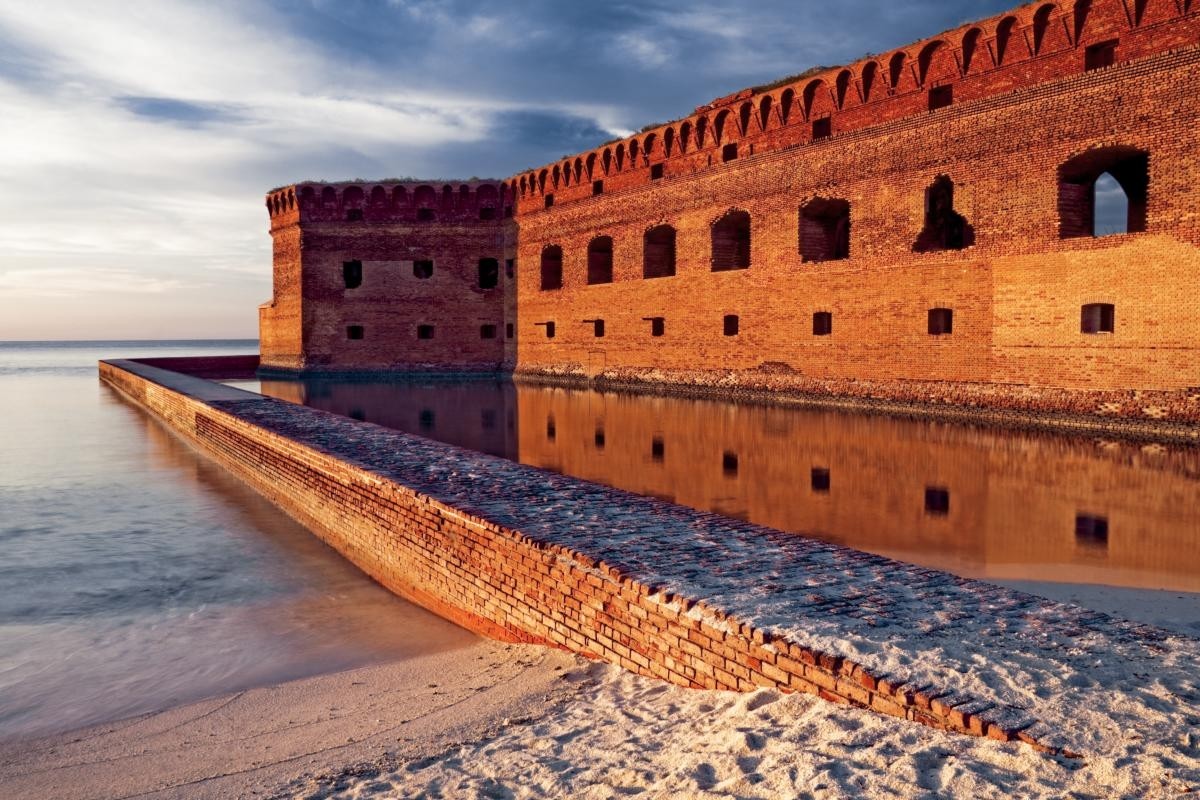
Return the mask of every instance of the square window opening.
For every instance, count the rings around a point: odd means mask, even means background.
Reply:
[[[1081,332],[1085,334],[1115,333],[1115,306],[1111,304],[1088,304],[1081,307]]]
[[[940,487],[927,487],[925,490],[925,510],[928,515],[935,516],[945,516],[949,514],[950,508],[950,493],[948,489]]]
[[[832,121],[831,117],[826,117],[820,119],[814,120],[812,124],[812,139],[817,140],[832,137]]]
[[[830,336],[832,332],[832,312],[816,312],[813,316],[813,336]]]
[[[417,328],[417,338],[421,340],[429,340],[434,338],[434,326],[430,325],[419,325]]]
[[[830,470],[826,468],[813,467],[811,471],[810,483],[813,493],[829,493],[831,485],[831,477]]]
[[[724,336],[729,337],[738,336],[740,331],[740,318],[736,315],[726,315],[723,319],[723,332]]]
[[[431,260],[417,260],[413,262],[413,276],[419,279],[428,279],[432,277],[434,270],[434,262]]]
[[[362,340],[364,337],[364,327],[360,325],[351,325],[346,328],[347,336],[348,340]]]

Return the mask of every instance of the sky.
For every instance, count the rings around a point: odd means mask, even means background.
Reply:
[[[655,123],[683,116],[714,98],[814,66],[847,63],[869,52],[882,52],[1015,5],[1014,0],[890,0],[758,0],[752,3],[555,0],[236,0],[54,0],[0,0],[0,340],[257,337],[257,306],[271,297],[270,237],[263,195],[272,187],[303,180],[506,177]]]

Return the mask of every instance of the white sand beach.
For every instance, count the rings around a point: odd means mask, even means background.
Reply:
[[[1173,798],[1200,788],[1188,782],[1200,757],[1200,729],[1181,727],[1178,742],[1153,741],[1130,728],[1123,739],[1078,759],[1044,756],[1025,746],[950,734],[805,696],[764,690],[749,694],[685,690],[545,648],[481,641],[472,647],[238,693],[39,741],[0,745],[0,796],[81,800],[132,798],[615,798],[628,796],[710,798]],[[1184,628],[1196,620],[1196,597],[1175,595],[1168,622]],[[1191,764],[1178,763],[1180,751],[1196,756]],[[1087,593],[1102,600],[1107,591],[1093,586]],[[1146,606],[1154,606],[1154,593],[1143,593]]]

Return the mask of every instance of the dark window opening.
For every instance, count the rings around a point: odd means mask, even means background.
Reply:
[[[430,409],[424,409],[419,412],[418,419],[418,425],[421,430],[433,430],[435,426],[435,412]]]
[[[550,339],[555,338],[556,329],[555,322],[551,321],[546,322],[535,323],[535,326],[540,326],[545,328],[546,338]]]
[[[478,266],[478,284],[481,289],[493,289],[497,287],[499,282],[499,263],[497,259],[491,258],[479,259]]]
[[[723,319],[723,332],[725,337],[730,337],[739,335],[740,323],[740,318],[736,315],[726,315]]]
[[[1093,149],[1062,164],[1059,170],[1059,193],[1060,239],[1144,232],[1147,228],[1147,216],[1149,173],[1149,157],[1146,152],[1122,145]]]
[[[656,436],[652,439],[651,448],[651,457],[653,461],[662,463],[665,459],[665,442],[662,436]]]
[[[954,210],[954,184],[948,176],[943,175],[938,177],[926,191],[925,206],[925,224],[913,247],[914,252],[932,252],[948,250],[961,250],[974,244],[974,231],[965,218]]]
[[[735,143],[730,143],[722,146],[722,162],[729,162],[738,159],[738,145]]]
[[[604,190],[604,180],[597,180],[593,182],[592,189],[592,195],[597,196],[603,194]]]
[[[1088,304],[1081,307],[1081,332],[1085,334],[1115,333],[1115,306],[1111,304]]]
[[[925,490],[925,510],[927,514],[934,516],[944,516],[949,514],[950,506],[950,493],[948,489],[937,487],[927,487]]]
[[[342,265],[345,288],[350,289],[360,288],[363,277],[363,266],[361,261],[358,260],[344,261]]]
[[[948,335],[953,333],[953,313],[952,309],[942,308],[935,308],[928,311],[928,333],[931,335]]]
[[[651,333],[652,337],[662,337],[665,333],[665,318],[661,317],[653,317],[651,318],[643,318],[651,323]]]
[[[434,270],[434,262],[431,260],[418,260],[413,262],[413,276],[419,279],[428,279],[432,277]]]
[[[597,425],[594,434],[594,444],[597,449],[605,449],[606,441],[605,431],[602,425]]]
[[[593,327],[593,335],[597,338],[603,338],[605,335],[605,321],[602,319],[595,319],[593,320],[584,320],[584,324],[591,324]]]
[[[643,247],[643,278],[648,279],[670,277],[676,275],[676,231],[672,226],[663,225],[651,229],[644,234]]]
[[[364,337],[364,327],[360,325],[349,325],[346,330],[348,339],[353,340],[362,340]]]
[[[739,458],[737,454],[732,452],[726,451],[722,457],[722,468],[723,474],[727,477],[733,477],[737,476],[739,469]]]
[[[515,259],[506,259],[505,266],[505,273],[506,277],[510,279],[514,277],[515,273]]]
[[[650,175],[651,180],[658,180],[664,178],[664,165],[660,163],[651,166]]]
[[[541,256],[541,290],[545,291],[561,289],[563,284],[563,260],[561,246],[549,246],[544,249]]]
[[[850,205],[846,200],[817,198],[801,207],[799,215],[799,244],[802,261],[812,263],[846,259],[850,257]]]
[[[1113,66],[1116,62],[1118,40],[1111,40],[1091,45],[1085,49],[1085,72]]]
[[[513,207],[510,205],[504,207],[504,212],[503,214],[504,218],[513,218]]]
[[[506,323],[506,338],[510,339],[514,338],[515,332],[515,328],[513,323]]]
[[[746,269],[750,267],[751,243],[751,221],[749,213],[744,211],[731,211],[715,223],[711,228],[712,251],[712,271],[728,271]]]
[[[816,312],[813,316],[813,335],[818,336],[828,336],[832,334],[832,312]]]
[[[419,208],[417,212],[417,217],[418,221],[431,221],[435,219],[435,211],[431,208]]]
[[[812,121],[812,139],[817,140],[832,137],[832,120],[830,116]]]
[[[496,426],[496,411],[493,409],[483,409],[481,412],[481,428],[484,430],[493,430]]]
[[[554,206],[555,199],[554,194],[546,194],[544,201],[544,208],[548,209]]]
[[[831,485],[831,476],[830,469],[814,467],[811,471],[811,488],[814,493],[829,493]]]
[[[495,339],[497,335],[497,326],[492,324],[485,324],[480,326],[480,335],[481,339]]]
[[[362,209],[355,208],[347,210],[346,217],[346,221],[363,221],[364,217],[364,213]]]
[[[429,340],[434,338],[434,326],[430,325],[419,325],[417,328],[417,338],[421,340]]]
[[[932,111],[952,105],[953,101],[953,85],[944,85],[946,86],[934,87],[929,91],[928,104],[929,110]]]
[[[548,441],[556,441],[556,424],[553,417],[548,417],[546,425],[546,437]]]
[[[592,239],[588,246],[587,255],[587,281],[588,285],[613,283],[613,242],[611,237],[602,236]]]
[[[1078,514],[1075,521],[1075,536],[1077,544],[1087,547],[1106,548],[1108,544],[1109,526],[1107,518],[1101,516]]]
[[[494,207],[483,207],[479,209],[479,220],[494,220],[496,216]]]

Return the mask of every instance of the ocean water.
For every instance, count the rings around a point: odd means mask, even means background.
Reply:
[[[299,525],[97,381],[96,361],[105,358],[252,353],[258,349],[254,341],[158,342],[0,343],[0,739],[46,734],[104,722],[242,688],[470,645],[474,636],[382,590]]]

